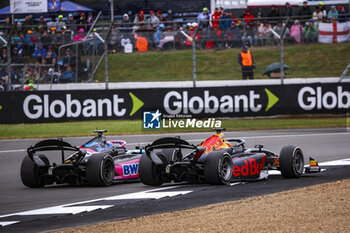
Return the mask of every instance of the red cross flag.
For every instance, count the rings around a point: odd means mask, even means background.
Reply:
[[[318,41],[321,43],[339,43],[343,42],[350,41],[350,21],[342,23],[337,22],[335,23],[319,23],[319,28],[318,32],[319,36],[318,37]]]

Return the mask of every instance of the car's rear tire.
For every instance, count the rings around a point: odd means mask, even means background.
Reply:
[[[304,166],[304,157],[302,151],[298,146],[291,145],[283,147],[280,153],[279,164],[280,162],[280,170],[283,177],[288,178],[298,178],[303,174]]]
[[[88,159],[86,167],[86,176],[88,184],[92,186],[107,186],[113,183],[114,178],[115,174],[115,165],[113,159],[109,154],[104,153],[101,153],[97,154],[92,154],[90,158]]]
[[[204,164],[204,176],[206,180],[207,183],[216,185],[219,184],[228,184],[231,179],[233,171],[233,164],[231,156],[228,153],[220,151],[216,151],[218,152],[211,152],[207,157]]]
[[[22,183],[26,186],[30,188],[36,188],[43,187],[45,184],[44,180],[40,178],[44,173],[50,165],[49,162],[48,158],[43,154],[38,154],[38,155],[43,162],[44,162],[46,166],[44,167],[40,167],[36,164],[34,162],[29,156],[25,156],[22,161],[21,168],[20,172],[21,176]]]
[[[166,165],[158,165],[153,162],[148,156],[144,154],[144,155],[141,156],[139,164],[139,177],[142,183],[146,185],[156,186],[160,186],[163,182],[162,175],[161,173],[165,166]],[[164,154],[159,153],[157,154],[161,154],[159,157],[164,163],[166,159]]]

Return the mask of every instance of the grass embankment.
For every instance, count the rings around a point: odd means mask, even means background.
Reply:
[[[0,139],[15,138],[34,138],[60,137],[79,136],[96,135],[91,132],[95,129],[107,129],[109,135],[126,134],[160,133],[192,132],[205,131],[210,131],[210,129],[170,129],[148,130],[142,129],[142,124],[141,120],[108,120],[104,121],[92,121],[78,122],[56,123],[25,124],[5,125],[0,125]],[[321,118],[287,119],[243,119],[223,120],[222,128],[224,127],[228,130],[251,130],[274,129],[304,128],[327,127],[344,127],[349,126],[349,118],[341,117],[336,118]]]
[[[111,82],[134,81],[192,81],[192,50],[180,50],[178,51],[152,52],[144,53],[123,54],[121,53],[109,56],[109,79]],[[323,44],[301,45],[287,45],[284,49],[284,63],[290,66],[291,70],[287,71],[287,78],[326,77],[339,77],[349,62],[350,58],[350,43],[343,43],[341,44]],[[211,50],[197,50],[197,80],[228,80],[241,79],[241,74],[240,67],[237,62],[237,56],[240,50],[240,48],[217,51]],[[257,47],[251,48],[255,61],[257,67],[255,71],[255,79],[262,79],[268,77],[261,75],[268,65],[280,61],[280,50],[278,45],[266,47]],[[94,78],[100,81],[105,81],[104,70],[104,65],[102,64]]]

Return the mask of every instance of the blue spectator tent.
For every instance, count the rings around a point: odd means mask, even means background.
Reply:
[[[70,1],[65,1],[61,3],[61,6],[60,11],[63,12],[70,12],[81,11],[86,12],[91,11],[92,13],[93,9],[77,4]]]
[[[61,2],[61,5],[60,12],[75,12],[80,11],[85,12],[92,11],[90,12],[94,11],[90,8],[74,3],[70,1],[63,1],[65,2]],[[10,10],[10,6],[8,6],[1,9],[0,10],[0,15],[4,15],[4,14],[8,15],[11,14]],[[20,13],[15,13],[18,14]],[[41,12],[40,14],[42,14]]]

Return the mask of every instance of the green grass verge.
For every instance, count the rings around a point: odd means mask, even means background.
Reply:
[[[111,120],[107,121],[92,121],[78,122],[56,123],[26,124],[4,125],[0,125],[0,139],[27,138],[38,138],[61,137],[80,136],[95,135],[91,132],[95,129],[107,129],[109,135],[126,134],[158,133],[210,131],[210,129],[175,129],[145,130],[142,129],[142,122],[139,120]],[[330,127],[344,127],[349,126],[350,118],[340,117],[335,118],[323,118],[289,119],[245,119],[223,120],[223,126],[228,130],[245,130],[278,129],[301,128]]]
[[[109,79],[111,82],[138,81],[192,81],[192,50],[180,50],[176,51],[154,52],[126,54],[120,53],[109,56]],[[349,62],[350,56],[350,43],[344,43],[340,44],[322,44],[300,45],[286,45],[284,49],[284,62],[290,66],[291,70],[287,71],[287,78],[326,77],[334,76],[339,77]],[[228,80],[241,79],[241,74],[240,67],[237,62],[237,55],[241,49],[228,49],[219,51],[207,50],[197,50],[197,80]],[[261,75],[268,65],[280,61],[280,51],[279,46],[270,46],[268,47],[255,47],[251,48],[256,63],[255,78],[262,79],[268,77]],[[104,62],[99,68],[94,78],[102,83],[105,80],[104,69]]]

